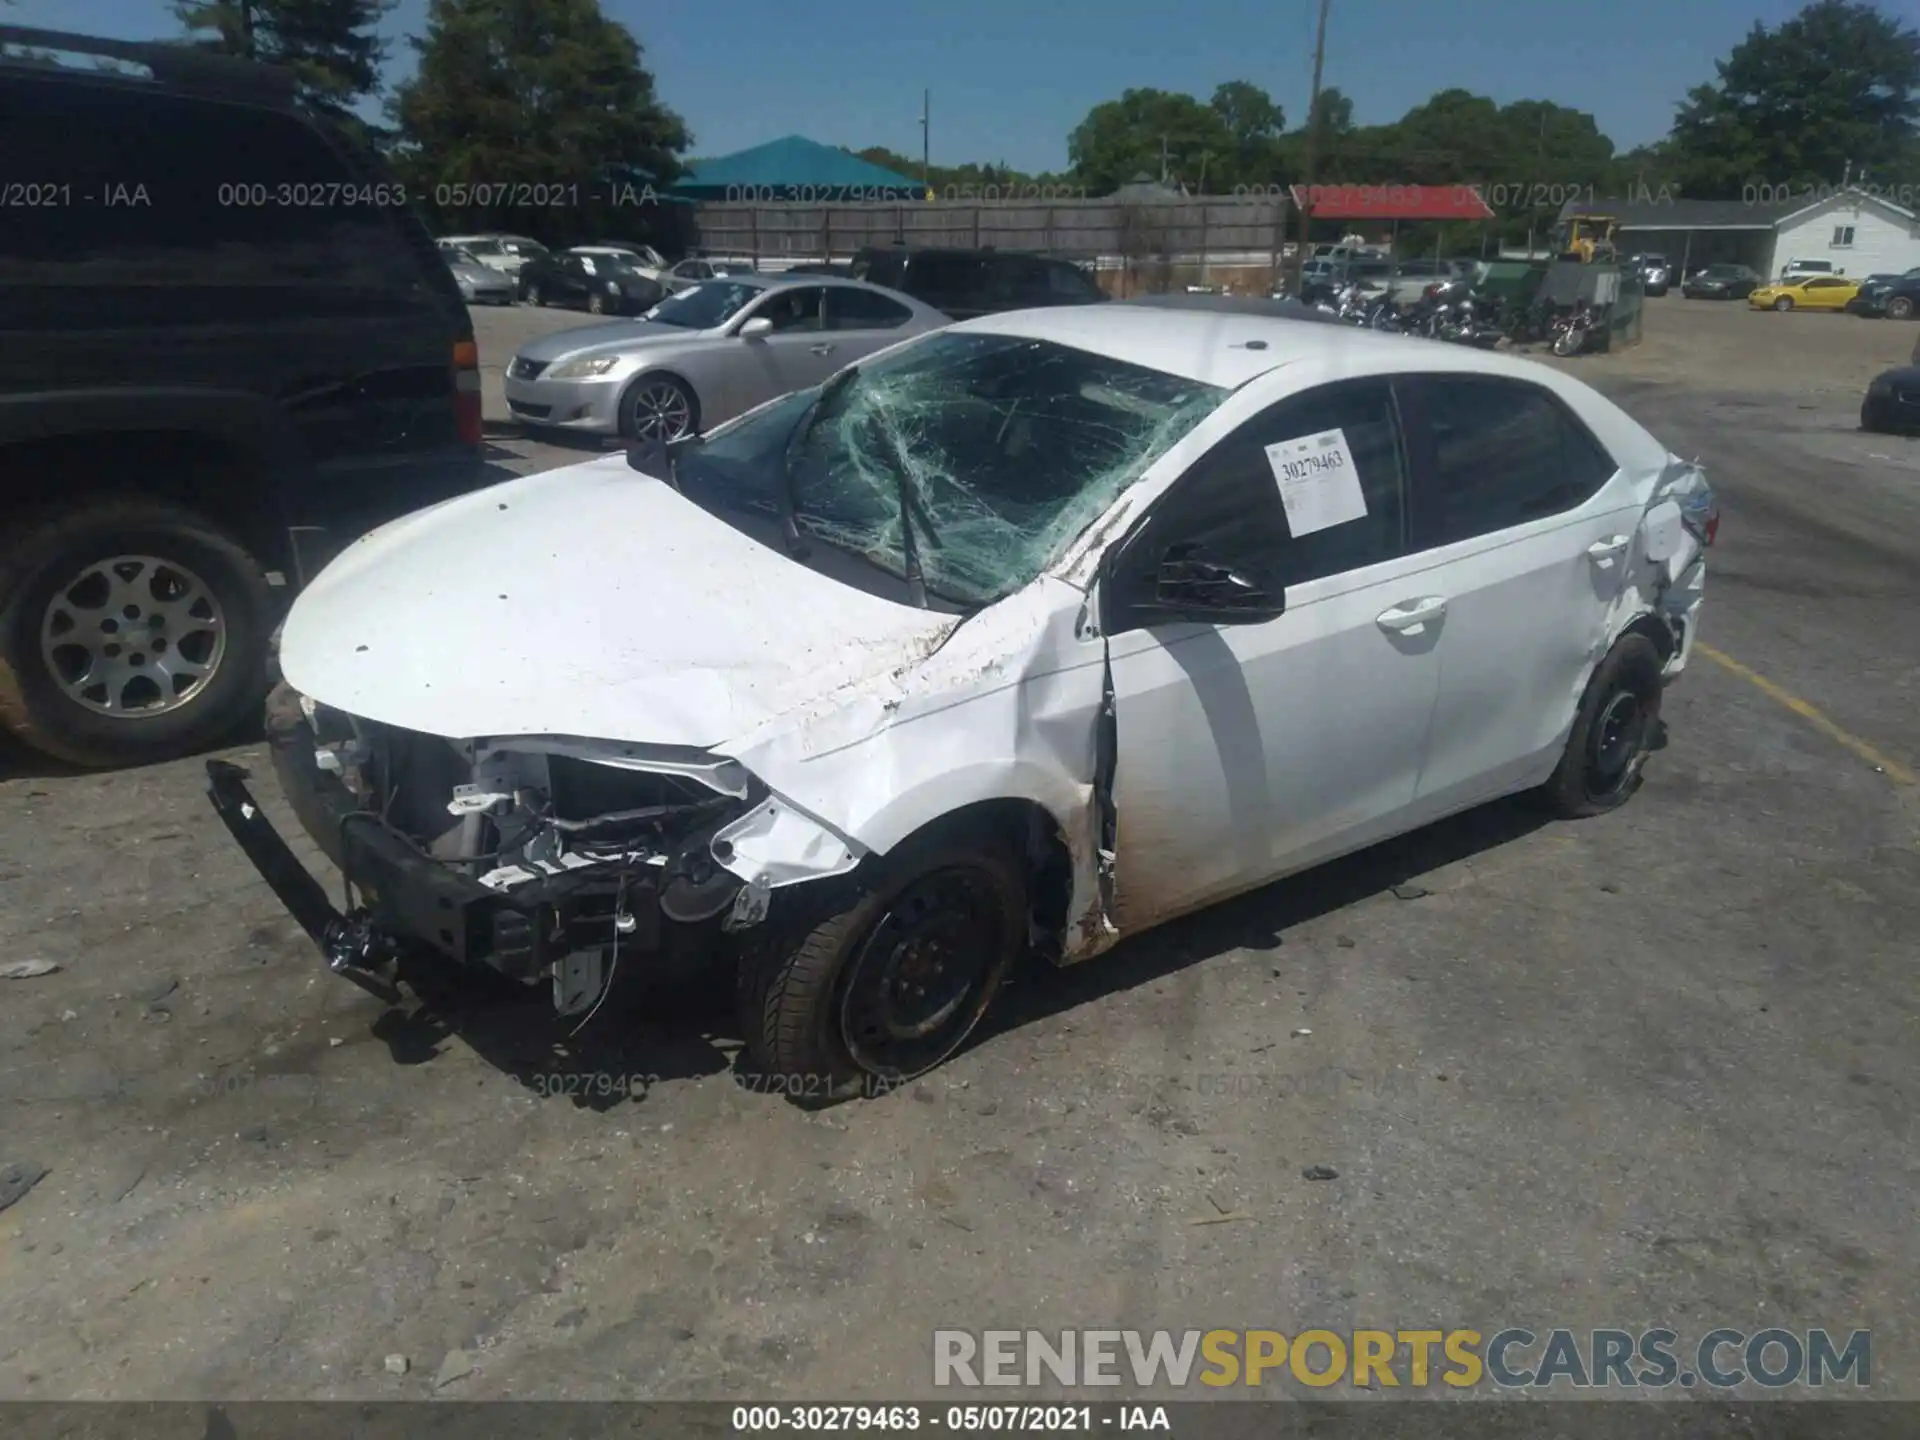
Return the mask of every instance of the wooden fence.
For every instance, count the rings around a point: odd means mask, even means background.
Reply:
[[[1278,266],[1289,210],[1281,197],[1249,197],[1134,201],[1068,198],[1041,202],[942,201],[822,204],[706,202],[696,206],[695,221],[702,253],[778,263],[845,258],[863,246],[895,244],[1032,251],[1088,261],[1115,260],[1184,265],[1234,257],[1241,262]]]

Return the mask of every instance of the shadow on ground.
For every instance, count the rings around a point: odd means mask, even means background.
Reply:
[[[669,981],[618,973],[605,1003],[589,1021],[552,1014],[544,986],[527,988],[427,967],[404,973],[418,1006],[388,1010],[373,1026],[397,1065],[423,1064],[456,1036],[496,1069],[534,1092],[602,1112],[644,1095],[645,1084],[731,1072],[743,1088],[776,1092],[810,1109],[831,1098],[769,1085],[742,1053],[731,1003],[733,976],[722,963],[706,975],[690,979],[682,968]],[[1414,881],[1416,877],[1518,840],[1548,823],[1548,816],[1527,796],[1484,806],[1165,925],[1087,964],[1060,971],[1037,961],[1023,967],[969,1046],[1128,989],[1147,985],[1229,949],[1277,949],[1287,930]]]

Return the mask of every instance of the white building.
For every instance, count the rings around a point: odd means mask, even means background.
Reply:
[[[1764,274],[1777,275],[1793,260],[1824,260],[1851,279],[1878,273],[1900,273],[1920,265],[1920,219],[1914,211],[1857,190],[1845,191],[1805,206],[1775,222],[1772,252]]]
[[[1872,194],[1870,188],[1851,187],[1823,196],[1802,196],[1780,202],[1703,201],[1674,198],[1663,191],[1657,196],[1569,205],[1567,212],[1602,213],[1618,216],[1621,253],[1659,253],[1687,273],[1712,263],[1743,263],[1774,278],[1793,260],[1825,260],[1846,277],[1863,279],[1871,273],[1899,273],[1920,266],[1920,214]]]

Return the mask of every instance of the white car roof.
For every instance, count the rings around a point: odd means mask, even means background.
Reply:
[[[1560,390],[1562,377],[1549,367],[1470,347],[1442,344],[1426,339],[1257,315],[1098,304],[1046,308],[997,314],[955,324],[953,331],[1011,335],[1050,341],[1199,382],[1234,389],[1282,366],[1306,362],[1335,362],[1347,373],[1472,372],[1511,376]]]

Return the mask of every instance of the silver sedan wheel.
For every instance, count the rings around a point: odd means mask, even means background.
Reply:
[[[227,640],[226,619],[210,588],[197,576],[177,563],[150,556],[123,555],[91,565],[58,591],[46,607],[41,630],[42,657],[52,678],[69,699],[103,716],[147,718],[172,711],[191,702],[212,679],[224,657]]]
[[[688,397],[678,384],[665,380],[643,382],[634,397],[632,415],[634,436],[641,439],[677,440],[689,434],[693,417]]]

